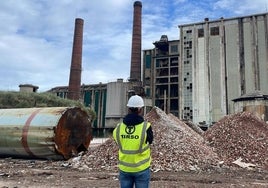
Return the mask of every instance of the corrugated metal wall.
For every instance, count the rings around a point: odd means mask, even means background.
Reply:
[[[105,124],[106,106],[106,95],[107,91],[105,90],[95,90],[93,93],[94,104],[93,102],[94,109],[96,113],[96,119],[93,124],[93,127],[96,128],[105,128]]]

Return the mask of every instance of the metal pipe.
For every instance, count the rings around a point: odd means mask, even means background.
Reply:
[[[74,107],[50,107],[46,108],[31,108],[9,109],[0,109],[0,156],[24,158],[37,158],[57,160],[68,159],[82,151],[86,151],[87,150],[92,139],[92,134],[91,121],[85,111],[80,108]]]

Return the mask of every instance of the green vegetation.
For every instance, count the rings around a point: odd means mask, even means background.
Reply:
[[[44,92],[45,93],[37,93],[17,92],[10,92],[0,91],[0,109],[15,108],[23,108],[44,107],[79,107],[86,111],[91,118],[93,120],[94,120],[96,116],[95,112],[91,109],[87,107],[84,106],[81,102],[67,99],[65,99],[58,97],[53,94]]]

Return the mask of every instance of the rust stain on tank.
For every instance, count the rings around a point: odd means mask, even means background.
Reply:
[[[71,157],[72,155],[76,155],[78,152],[87,150],[91,140],[93,139],[92,134],[91,127],[90,129],[88,128],[92,126],[89,124],[87,119],[86,119],[82,117],[87,115],[85,114],[78,113],[75,111],[68,111],[63,115],[59,121],[58,125],[55,129],[55,142],[57,146],[57,151],[63,155],[66,159]]]

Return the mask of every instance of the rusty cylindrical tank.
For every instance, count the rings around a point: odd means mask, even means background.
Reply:
[[[67,159],[82,151],[86,151],[92,139],[92,134],[91,121],[85,111],[80,108],[74,107],[51,107],[47,108],[31,108],[9,109],[0,109],[0,155],[3,156],[23,158],[39,158],[56,160]]]

